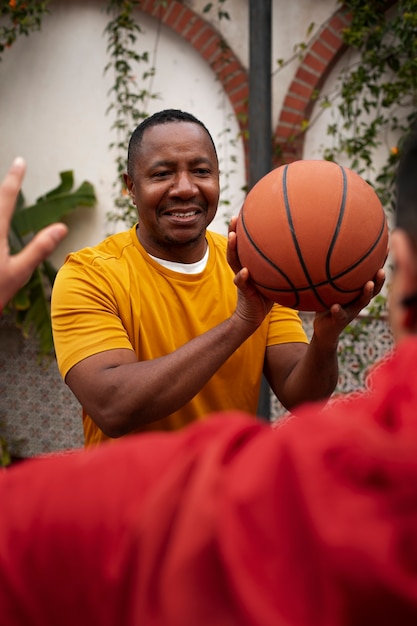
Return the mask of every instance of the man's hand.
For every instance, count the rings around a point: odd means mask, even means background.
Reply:
[[[262,322],[272,307],[273,302],[262,294],[250,280],[250,273],[246,267],[242,267],[239,261],[237,253],[237,246],[236,227],[237,217],[232,217],[231,221],[229,225],[228,238],[227,259],[229,264],[235,273],[234,283],[238,289],[238,301],[235,313],[242,319],[257,328]]]
[[[4,306],[27,281],[40,262],[50,255],[67,234],[67,228],[64,224],[58,223],[48,226],[38,233],[22,251],[15,255],[10,255],[8,236],[10,225],[17,197],[22,183],[26,168],[24,160],[20,157],[15,159],[0,186],[0,306]]]
[[[335,304],[331,306],[330,310],[317,313],[314,322],[314,332],[321,344],[330,346],[337,344],[339,336],[348,324],[359,315],[360,311],[366,307],[370,302],[381,290],[385,281],[385,271],[381,268],[377,273],[373,281],[368,281],[364,286],[361,296],[355,300],[352,304],[343,308],[340,304]]]

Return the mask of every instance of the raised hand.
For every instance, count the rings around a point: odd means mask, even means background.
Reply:
[[[24,160],[19,157],[14,160],[0,186],[0,307],[4,306],[27,281],[40,262],[50,255],[67,234],[67,227],[61,223],[52,224],[41,231],[32,239],[22,251],[14,255],[10,255],[8,236],[10,225],[16,201],[24,176],[26,168]]]

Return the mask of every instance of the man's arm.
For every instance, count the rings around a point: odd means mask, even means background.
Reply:
[[[260,325],[272,306],[250,283],[247,270],[243,268],[236,275],[234,281],[239,290],[236,310],[228,319],[182,346],[173,352],[156,359],[138,362],[134,350],[124,349],[108,350],[85,358],[70,369],[66,377],[66,382],[90,416],[105,434],[112,437],[122,436],[143,425],[163,418],[178,410],[194,397],[233,353]]]
[[[310,344],[286,344],[268,347],[266,352],[265,369],[265,375],[274,392],[286,408],[290,409],[306,401],[325,399],[329,397],[335,389],[338,378],[338,360],[337,353],[339,337],[343,330],[359,313],[381,289],[385,278],[384,270],[379,270],[374,281],[370,281],[365,285],[361,296],[353,305],[343,308],[337,304],[333,305],[329,311],[317,313],[314,322],[314,331]]]

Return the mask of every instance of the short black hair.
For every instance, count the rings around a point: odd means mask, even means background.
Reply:
[[[415,126],[405,141],[401,150],[399,163],[396,180],[396,226],[406,231],[410,238],[417,244],[417,126]]]
[[[205,130],[213,146],[217,159],[217,151],[212,137],[206,126],[200,120],[190,113],[177,109],[164,109],[144,119],[136,128],[131,135],[128,148],[127,169],[129,176],[133,177],[134,163],[141,146],[144,132],[149,128],[162,124],[177,122],[187,122],[197,124]]]

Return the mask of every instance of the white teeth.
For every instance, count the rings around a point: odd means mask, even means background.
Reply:
[[[190,211],[185,213],[175,212],[171,212],[171,215],[176,217],[183,218],[190,217],[196,214],[196,212],[194,211]]]

